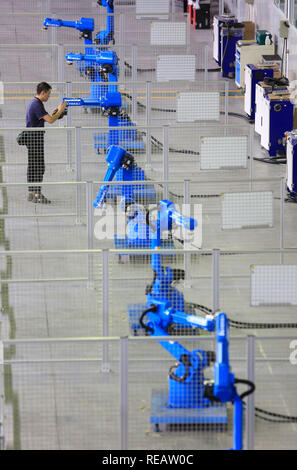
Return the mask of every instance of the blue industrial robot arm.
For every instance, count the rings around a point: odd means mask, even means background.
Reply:
[[[102,32],[97,33],[95,40],[96,43],[105,45],[114,40],[114,16],[113,18],[114,9],[113,0],[98,0],[98,2],[97,2],[99,6],[103,6],[107,8],[107,25],[106,30],[100,31]]]
[[[115,52],[111,51],[101,51],[97,54],[84,54],[68,53],[65,55],[67,63],[80,62],[85,61],[99,67],[102,72],[114,75],[114,80],[111,76],[111,81],[115,81],[117,79],[118,71],[117,62],[118,64],[118,58]]]
[[[179,363],[174,373],[171,372],[169,379],[169,406],[183,407],[192,406],[185,399],[197,397],[197,388],[202,386],[203,393],[198,394],[198,399],[207,406],[207,400],[223,403],[232,402],[234,406],[233,435],[233,450],[239,450],[243,449],[243,404],[242,397],[237,392],[235,384],[242,381],[236,380],[231,370],[229,359],[229,343],[228,320],[226,314],[221,312],[215,315],[210,315],[205,318],[186,314],[175,310],[165,301],[155,300],[142,315],[140,321],[143,328],[152,336],[168,336],[167,330],[171,323],[196,326],[210,332],[215,331],[216,337],[216,355],[212,357],[211,352],[206,352],[201,350],[189,352],[176,341],[167,341],[161,340],[160,343]],[[215,359],[213,384],[205,386],[201,384],[201,370],[212,362]],[[244,395],[254,392],[254,384],[248,384],[252,387]],[[192,387],[193,391],[192,396],[187,387]],[[148,321],[143,322],[146,316]]]
[[[119,147],[111,145],[108,150],[106,159],[108,166],[104,179],[104,181],[109,182],[113,180],[116,173],[120,168],[124,168],[128,169],[135,165],[133,156],[125,151],[125,150]],[[93,204],[95,208],[102,208],[104,202],[108,193],[109,187],[108,185],[102,185],[96,198]]]
[[[110,93],[108,91],[105,95],[99,98],[85,98],[87,99],[79,98],[63,98],[63,101],[67,101],[67,106],[98,107],[101,107],[106,110],[109,109],[114,108],[116,116],[118,114],[118,110],[121,106],[122,103],[121,98],[121,94],[118,92],[114,92]]]
[[[61,19],[49,18],[45,18],[43,25],[44,29],[47,29],[49,27],[63,27],[72,28],[76,29],[81,32],[81,37],[89,41],[87,42],[92,44],[92,33],[94,30],[94,19],[90,18],[86,18],[82,17],[80,20],[74,21],[65,21]]]

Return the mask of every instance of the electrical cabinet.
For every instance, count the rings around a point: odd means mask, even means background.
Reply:
[[[210,3],[203,3],[199,2],[199,7],[197,10],[195,6],[193,8],[193,25],[194,29],[210,29]]]
[[[221,65],[221,29],[223,24],[228,24],[237,22],[237,20],[234,15],[216,15],[214,16],[213,25],[213,57],[218,64],[220,67]]]
[[[255,120],[255,114],[256,84],[264,80],[265,77],[273,77],[275,72],[274,68],[264,68],[259,65],[247,64],[245,68],[245,83],[244,88],[245,92],[244,99],[244,110],[251,120]]]
[[[275,44],[265,45],[261,45],[257,44],[255,40],[241,40],[236,43],[235,62],[235,81],[236,85],[240,88],[244,88],[245,76],[245,66],[248,64],[256,64],[259,62],[263,55],[270,55],[274,54]]]
[[[286,177],[287,183],[287,187],[289,194],[295,198],[297,203],[297,130],[293,130],[292,132],[288,132],[287,137],[286,153],[287,161]]]
[[[293,128],[293,123],[294,107],[290,100],[289,94],[279,95],[271,93],[265,94],[265,93],[261,96],[260,101],[256,105],[256,115],[260,116],[260,120],[259,124],[260,126],[261,146],[266,149],[271,157],[276,156],[279,151],[284,151],[285,147],[284,141],[285,133],[291,131]]]

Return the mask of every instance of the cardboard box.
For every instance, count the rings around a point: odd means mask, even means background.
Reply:
[[[245,26],[243,34],[243,40],[250,40],[255,39],[255,26],[254,22],[250,21],[244,21],[242,22]]]

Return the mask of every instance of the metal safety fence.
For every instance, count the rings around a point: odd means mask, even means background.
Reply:
[[[94,248],[119,246],[125,248],[129,248],[129,242],[120,241],[129,231],[134,232],[134,225],[129,223],[130,216],[123,208],[121,199],[129,196],[134,202],[131,208],[141,215],[151,211],[153,217],[160,201],[166,199],[175,204],[179,211],[194,215],[199,222],[191,243],[194,248],[211,249],[215,246],[221,249],[244,249],[291,248],[296,248],[296,239],[294,235],[294,205],[285,203],[285,181],[279,178],[274,180],[207,180],[195,181],[150,180],[115,182],[108,183],[108,193],[104,196],[105,204],[101,210],[94,208],[95,201],[104,182],[81,181],[18,183],[1,183],[1,211],[2,231],[0,239],[4,241],[8,236],[14,249],[35,249],[38,244],[38,249],[63,249],[70,246],[74,249]],[[135,243],[136,248],[148,248],[150,244],[144,232]],[[177,233],[175,242],[178,243],[182,235]],[[118,237],[119,241],[114,242],[114,235]],[[145,228],[145,220],[139,225]],[[24,232],[28,232],[28,238],[24,237]]]
[[[200,410],[180,408],[175,414],[165,405],[168,398],[168,371],[172,366],[173,359],[162,347],[167,338],[100,338],[4,341],[1,345],[1,407],[3,419],[1,423],[1,449],[60,450],[132,449],[159,450],[172,449],[223,450],[232,448],[232,405],[222,406],[218,404]],[[295,397],[296,381],[296,366],[290,362],[294,337],[279,338],[259,337],[235,337],[230,336],[230,362],[235,376],[255,381],[256,392],[246,399],[244,435],[244,449],[269,450],[273,449],[294,450],[296,441],[296,424],[276,417],[296,415]],[[213,350],[213,337],[177,337],[176,342],[189,350]],[[109,369],[104,368],[104,355],[108,349],[109,356]],[[163,408],[155,407],[161,397]],[[204,374],[212,378],[211,367]]]
[[[197,123],[204,125],[234,122],[241,127],[244,123],[238,119],[245,119],[245,115],[229,112],[229,105],[230,95],[228,82],[221,80],[213,80],[207,83],[200,81],[193,82],[179,81],[173,81],[161,83],[147,81],[143,82],[117,83],[117,89],[120,94],[121,101],[118,106],[119,110],[118,117],[122,126],[137,125],[160,125],[182,123],[190,124]],[[45,104],[45,108],[56,107],[63,98],[83,100],[74,102],[69,101],[67,118],[60,122],[60,126],[66,123],[68,127],[72,125],[94,127],[103,127],[109,125],[109,105],[100,104],[99,99],[105,97],[109,86],[115,87],[113,82],[107,82],[103,85],[84,82],[53,82],[51,91],[50,102]],[[9,127],[25,120],[26,110],[36,91],[37,82],[4,82],[3,102],[1,108],[1,126]]]
[[[73,250],[70,245],[68,249],[60,250],[51,249],[19,250],[1,251],[1,339],[85,337],[95,336],[144,336],[146,332],[140,317],[146,309],[147,295],[157,296],[156,291],[159,280],[154,273],[154,249],[113,249]],[[297,250],[260,250],[256,251],[192,250],[172,246],[158,251],[160,264],[169,275],[167,284],[162,281],[162,291],[170,306],[187,314],[204,316],[220,310],[227,313],[233,336],[259,333],[263,336],[283,336],[296,330],[296,280]],[[199,334],[195,328],[186,328],[172,324],[171,334]]]
[[[68,42],[61,44],[56,42],[50,43],[43,41],[33,43],[31,38],[28,42],[0,44],[1,57],[0,61],[1,69],[1,79],[6,82],[13,81],[46,81],[51,82],[60,81],[79,81],[81,76],[92,83],[90,71],[90,58],[84,59],[84,54],[101,57],[100,52],[109,51],[115,53],[117,57],[118,72],[118,79],[123,82],[152,80],[163,81],[189,79],[193,81],[200,80],[218,79],[218,74],[208,72],[210,60],[210,52],[207,43],[202,42],[194,45],[189,44],[181,45],[164,45],[152,44],[148,41],[138,45],[120,42],[112,46],[99,46],[95,44],[87,46],[78,43]],[[72,63],[69,59],[71,53],[76,55]],[[96,67],[96,61],[92,61],[91,67]],[[163,61],[165,70],[163,71]]]
[[[187,179],[200,181],[216,179],[222,180],[232,178],[237,179],[246,178],[252,180],[256,178],[259,166],[264,165],[255,161],[260,155],[255,150],[252,129],[242,125],[237,126],[206,124],[197,126],[192,123],[166,125],[134,126],[130,123],[126,126],[108,127],[104,126],[76,127],[71,126],[59,127],[46,127],[42,132],[36,128],[14,127],[1,127],[0,132],[0,147],[2,174],[1,182],[24,182],[29,155],[41,152],[46,163],[45,174],[46,181],[74,181],[103,180],[107,168],[106,160],[107,149],[112,145],[117,145],[133,155],[136,163],[145,173],[148,180],[165,179]],[[25,138],[19,146],[16,138],[23,133],[30,138],[26,146]],[[74,116],[66,116],[67,123],[73,124]]]

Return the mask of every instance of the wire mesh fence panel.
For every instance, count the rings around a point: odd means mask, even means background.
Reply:
[[[32,192],[28,184],[1,186],[3,207],[1,213],[1,237],[2,243],[7,243],[10,249],[20,250],[41,249],[66,249],[87,248],[86,209],[86,201],[85,188],[82,184],[72,185],[65,183],[57,184],[43,183],[41,187],[42,192],[38,193]]]
[[[22,41],[16,45],[15,42],[6,44],[7,39],[0,41],[6,45],[1,44],[0,48],[1,80],[7,82],[11,81],[20,82],[24,82],[34,80],[38,83],[42,81],[54,81],[58,80],[58,49],[56,44],[46,44],[47,41],[43,41],[39,44],[31,44],[32,38],[30,35],[30,40]],[[11,101],[16,99],[11,92],[4,95],[7,101],[9,99],[10,106],[14,103]],[[18,86],[15,93],[18,94],[18,99],[24,99]]]
[[[18,128],[2,128],[0,131],[0,146],[2,175],[1,182],[11,183],[28,181],[28,183],[47,181],[72,181],[76,178],[77,160],[75,140],[75,130],[71,128],[48,127],[41,131],[36,128],[26,128],[25,126]],[[40,186],[37,184],[33,184],[29,186]]]
[[[7,449],[37,450],[116,449],[120,447],[120,396],[118,343],[98,341],[74,341],[26,343],[7,344],[5,348],[5,443]],[[107,374],[102,371],[103,348],[107,345],[113,357],[113,373]]]
[[[225,82],[212,80],[208,82],[206,87],[205,82],[195,80],[195,82],[188,81],[171,81],[163,83],[152,83],[151,86],[152,101],[150,118],[152,123],[166,124],[167,123],[174,124],[178,122],[189,122],[190,110],[186,114],[186,109],[180,114],[178,104],[180,94],[195,93],[210,93],[210,96],[215,95],[219,100],[213,115],[207,113],[208,121],[213,121],[212,124],[218,123],[218,121],[226,124],[228,117],[228,97],[225,91]],[[190,121],[195,122],[198,117],[193,115]],[[200,115],[200,121],[206,121]]]
[[[231,331],[233,335],[248,334],[275,336],[285,336],[295,331],[296,325],[296,307],[289,305],[289,297],[287,304],[253,305],[253,290],[252,286],[253,278],[253,267],[260,265],[264,265],[268,271],[276,266],[280,268],[286,266],[281,264],[282,257],[280,251],[275,250],[270,252],[263,253],[254,251],[250,253],[222,252],[220,258],[220,285],[219,289],[220,301],[220,308],[228,313],[231,326]],[[283,255],[285,264],[290,258],[290,262],[293,266],[297,261],[296,251],[292,251],[290,255],[288,253]],[[259,282],[258,291],[263,290]]]
[[[1,293],[2,315],[2,328],[1,335],[3,339],[14,338],[32,338],[75,337],[101,335],[103,329],[101,316],[102,300],[102,266],[100,254],[95,255],[75,253],[43,253],[38,251],[33,254],[1,254]]]
[[[184,289],[183,278],[184,280],[184,258],[182,253],[176,254],[161,255],[161,261],[163,268],[171,279],[162,280],[159,275],[155,274],[153,268],[155,266],[151,261],[151,255],[145,254],[129,254],[119,252],[119,254],[112,258],[112,262],[110,266],[110,281],[111,303],[110,334],[126,334],[138,336],[146,334],[142,322],[141,317],[147,306],[148,299],[147,295],[158,298],[156,292],[158,283],[162,283],[160,295],[168,300],[168,305],[173,306],[179,310],[184,310],[190,313],[195,311],[190,301],[184,300],[184,295],[189,296],[193,292],[189,289]],[[180,331],[178,325],[172,325],[172,334]],[[118,296],[119,292],[121,296],[121,303],[118,302]],[[188,334],[194,330],[189,328]],[[181,332],[187,330],[181,328]]]
[[[294,236],[296,221],[294,214],[295,205],[289,202],[286,196],[285,182],[284,181],[283,190],[283,212],[284,234],[284,238],[283,243],[285,248],[297,248],[296,239]],[[293,232],[288,228],[292,227]]]
[[[268,181],[253,180],[253,182],[243,181],[239,182],[231,181],[223,183],[219,181],[208,182],[207,186],[205,185],[202,177],[199,183],[190,182],[190,188],[191,201],[194,203],[201,203],[202,207],[203,221],[203,241],[202,248],[207,249],[215,246],[222,249],[253,249],[256,239],[257,249],[279,248],[281,243],[283,227],[280,204],[280,180]],[[223,222],[223,210],[222,201],[225,194],[240,194],[253,194],[258,191],[265,191],[267,184],[269,188],[269,192],[273,191],[272,198],[272,208],[273,222],[271,228],[268,224],[266,228],[250,224],[249,228],[240,228],[224,229]],[[252,213],[241,203],[243,221],[248,220]],[[228,209],[231,217],[238,215],[238,205],[235,210],[232,205]],[[240,197],[237,204],[241,205]]]
[[[2,8],[3,8],[3,12],[11,14],[15,12],[15,11],[22,12],[36,12],[43,12],[46,7],[46,2],[41,1],[43,0],[11,0],[13,1],[6,0],[8,1],[3,1]]]
[[[240,143],[244,145],[245,153],[245,160],[248,160],[253,151],[250,144],[250,134],[248,129],[244,126],[235,127],[222,124],[212,125],[205,123],[198,127],[193,124],[184,124],[172,125],[168,129],[168,154],[169,178],[175,178],[182,174],[184,178],[193,179],[192,177],[203,178],[206,173],[210,179],[217,174],[224,178],[229,178],[232,174],[237,177],[241,175],[248,177],[252,174],[252,169],[250,163],[246,162],[247,168],[224,168],[227,160],[224,159],[223,148],[225,142],[227,155],[228,153],[228,144],[231,149],[228,139],[240,139]],[[221,142],[223,147],[216,151],[215,144],[207,153],[207,161],[203,146],[207,139],[212,139],[219,147]],[[236,156],[232,164],[236,165]],[[181,142],[187,142],[182,147]],[[226,155],[226,159],[230,159],[230,157]],[[216,166],[215,171],[211,168]]]
[[[297,431],[296,422],[296,415],[297,415],[295,395],[296,385],[296,363],[295,359],[296,345],[295,337],[278,339],[276,338],[271,339],[267,338],[256,339],[256,355],[255,376],[256,380],[255,403],[255,449],[274,449],[287,450],[296,448],[296,435]]]
[[[40,81],[38,78],[33,82],[4,82],[4,98],[3,103],[1,106],[1,120],[0,118],[1,127],[25,126],[26,120],[26,112],[29,105],[37,93],[37,85]],[[52,115],[53,112],[58,106],[64,97],[66,86],[65,82],[50,82],[51,88],[50,102],[44,102],[44,106],[48,114]],[[67,119],[65,117],[55,121],[55,126],[65,126]],[[42,76],[44,77],[40,77],[42,81],[50,81],[50,77]],[[39,66],[37,70],[41,70]]]
[[[7,43],[14,44],[32,44],[32,33],[34,36],[34,43],[39,44],[54,44],[57,42],[52,40],[52,36],[49,31],[45,31],[43,28],[44,14],[40,13],[15,12],[11,13],[7,13],[1,17],[1,31],[0,42],[3,44]]]
[[[180,376],[182,366],[180,362],[175,362],[181,350],[192,358],[199,354],[199,361],[203,361],[206,351],[214,351],[213,340],[204,337],[190,338],[178,337],[173,341],[167,341],[163,338],[159,341],[155,338],[149,341],[144,339],[129,340],[129,381],[128,398],[129,416],[128,420],[129,426],[128,444],[134,448],[175,449],[224,449],[232,447],[232,406],[219,403],[211,403],[203,396],[204,392],[203,378],[211,380],[213,376],[212,364],[204,369],[202,362],[200,372],[194,372],[186,387],[184,381],[176,381]],[[245,357],[240,353],[241,349],[239,342],[236,346],[237,358],[241,357],[241,361],[237,361],[233,366],[233,353],[230,359],[234,373],[242,375]]]

